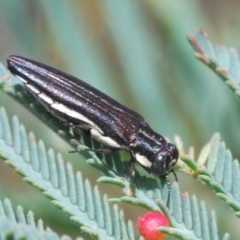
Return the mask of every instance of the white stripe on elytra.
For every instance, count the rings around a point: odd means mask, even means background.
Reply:
[[[13,75],[15,76],[19,79],[25,84],[28,83],[27,80],[26,80],[23,78],[17,75]]]
[[[137,153],[135,156],[136,159],[138,163],[145,167],[150,168],[152,166],[152,162],[151,162],[144,156]]]
[[[38,89],[33,86],[29,84],[25,84],[26,88],[27,88],[31,91],[36,94],[39,94],[40,92]]]
[[[111,138],[106,136],[101,135],[101,133],[99,131],[95,129],[91,129],[90,132],[92,137],[98,141],[104,144],[113,148],[121,148],[121,146],[115,141]]]
[[[53,104],[53,102],[52,98],[51,98],[43,93],[40,93],[38,96],[38,97],[48,104],[51,104],[49,105]]]
[[[87,118],[81,114],[71,109],[60,103],[54,102],[56,103],[51,104],[51,108],[58,110],[58,111],[63,113],[69,116],[70,117],[83,121],[83,122],[88,124],[92,126],[94,128],[101,134],[103,134],[103,132],[97,125]]]
[[[54,102],[52,98],[43,93],[40,93],[40,91],[32,85],[28,84],[28,81],[16,75],[25,85],[29,90],[38,95],[38,97],[51,106],[51,108],[55,109],[71,117],[82,121],[85,123],[86,123],[86,126],[82,127],[88,129],[92,127],[94,128],[93,135],[95,135],[95,138],[99,139],[102,133],[103,135],[103,131],[95,124],[90,120],[81,114],[71,109],[60,103]],[[108,145],[109,142],[109,146],[116,146],[116,148],[117,148],[121,147],[115,142],[111,139],[109,137],[109,140],[107,139],[108,137],[104,137],[104,140],[100,141]],[[91,127],[87,127],[87,125],[88,123],[90,126]]]

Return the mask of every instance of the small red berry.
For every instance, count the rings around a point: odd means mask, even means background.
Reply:
[[[167,236],[166,234],[161,232],[157,231],[157,227],[161,227],[161,226],[165,227],[169,227],[169,222],[167,218],[162,214],[158,212],[151,212],[139,217],[138,222],[138,228],[140,233],[145,239],[146,240],[164,240]]]

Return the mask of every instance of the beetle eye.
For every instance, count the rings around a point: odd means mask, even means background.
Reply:
[[[172,155],[172,156],[175,161],[175,163],[176,163],[179,157],[179,154],[177,149],[175,147],[175,150]]]
[[[170,160],[169,164],[169,168],[173,169],[171,168],[176,164],[177,160],[178,159],[174,158]]]

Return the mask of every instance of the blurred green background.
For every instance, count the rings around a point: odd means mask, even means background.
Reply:
[[[234,157],[239,158],[240,152],[240,139],[239,124],[240,112],[239,103],[230,90],[208,69],[194,58],[193,51],[185,38],[187,34],[194,34],[201,26],[205,29],[213,42],[225,44],[240,49],[240,34],[238,30],[240,26],[240,2],[232,0],[227,1],[163,0],[130,1],[126,0],[103,0],[79,1],[40,0],[36,1],[28,0],[0,0],[0,61],[5,64],[5,59],[11,54],[23,56],[48,64],[78,77],[106,93],[118,101],[142,114],[149,123],[156,131],[173,140],[174,135],[180,135],[186,148],[194,145],[197,155],[203,146],[215,132],[220,132],[223,139],[232,152]],[[21,182],[15,173],[1,162],[0,172],[0,196],[2,200],[6,196],[12,199],[15,204],[21,204],[30,208],[52,228],[62,233],[77,234],[77,227],[70,229],[69,225],[59,223],[66,221],[66,216],[59,217],[58,213],[38,191]],[[69,146],[65,144],[50,131],[42,132],[43,124],[1,92],[0,97],[1,105],[5,106],[10,116],[15,113],[20,117],[20,121],[28,126],[27,131],[33,130],[38,137],[45,140],[49,147],[61,149],[66,159],[72,161],[76,168],[84,172],[84,177],[89,177],[94,184],[99,173],[88,166],[83,161],[79,162],[78,156],[68,155]],[[237,222],[231,211],[227,209],[211,192],[191,178],[179,174],[180,186],[183,191],[188,191],[207,201],[208,208],[216,208],[220,232],[230,231],[235,236],[240,233],[236,228]],[[128,206],[121,206],[128,209],[126,217],[134,220],[144,211],[133,209]],[[113,196],[122,194],[111,187],[103,186],[101,191]]]

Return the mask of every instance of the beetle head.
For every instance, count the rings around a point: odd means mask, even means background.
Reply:
[[[155,175],[159,177],[163,177],[167,175],[170,171],[171,172],[178,159],[179,155],[177,148],[172,144],[171,143],[167,143],[166,145],[156,156],[151,167],[151,172]]]

